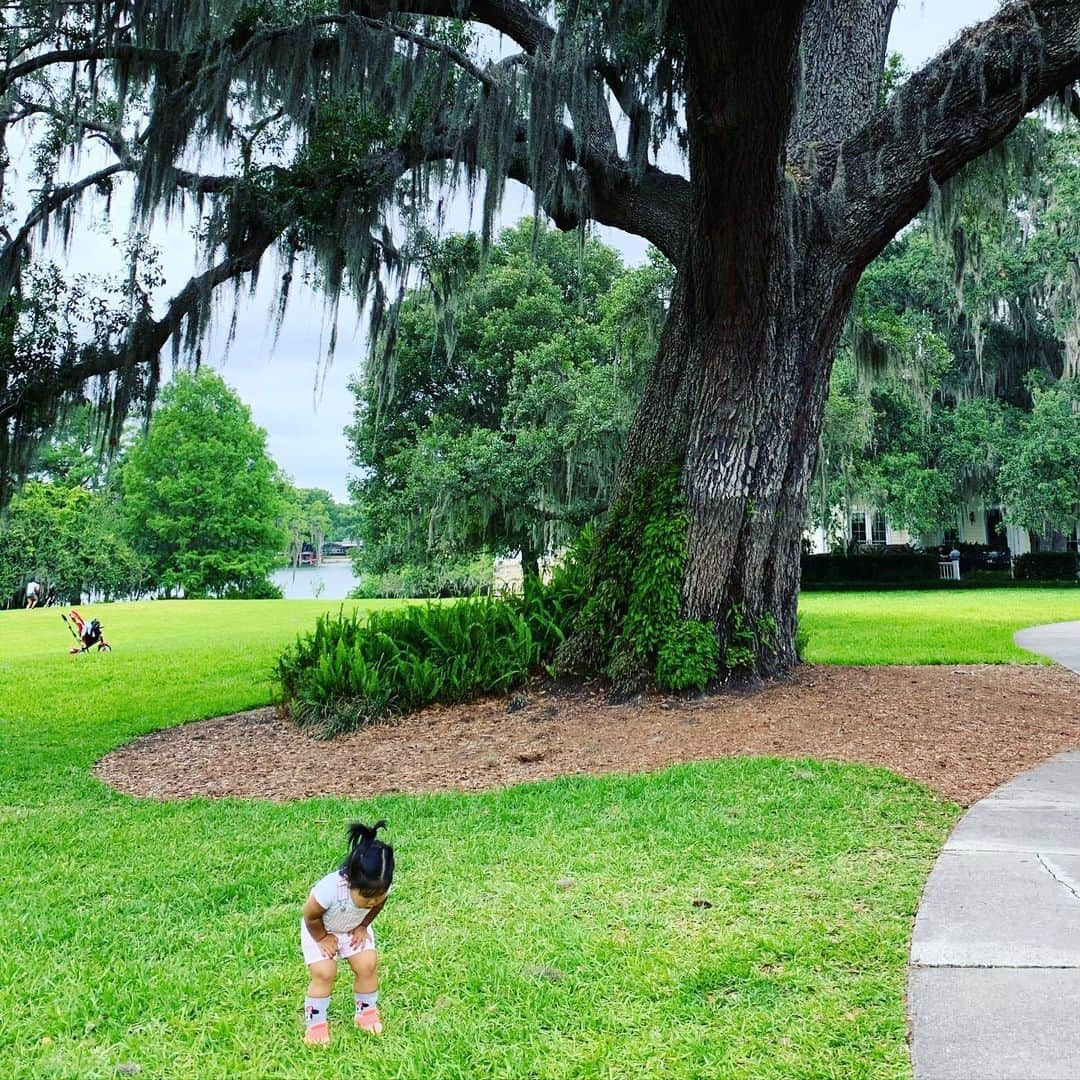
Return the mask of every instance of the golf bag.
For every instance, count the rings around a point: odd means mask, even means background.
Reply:
[[[72,655],[87,651],[96,646],[98,651],[111,651],[111,647],[104,638],[101,625],[98,619],[85,620],[77,610],[72,609],[70,613],[70,622],[68,616],[61,616],[65,623],[76,640],[77,645],[69,650]]]

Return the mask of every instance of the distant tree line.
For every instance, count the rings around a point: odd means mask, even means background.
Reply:
[[[0,596],[6,606],[22,606],[28,581],[39,581],[45,599],[74,604],[86,593],[108,600],[152,595],[163,596],[253,598],[281,596],[269,576],[282,557],[311,543],[316,551],[332,528],[353,528],[350,508],[337,505],[328,492],[295,488],[267,454],[266,433],[253,423],[249,410],[216,373],[181,374],[164,389],[145,433],[133,432],[115,462],[102,461],[93,411],[85,405],[70,410],[52,437],[39,448],[32,477],[16,492],[0,524]]]

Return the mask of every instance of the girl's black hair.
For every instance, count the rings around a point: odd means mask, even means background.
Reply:
[[[377,831],[386,826],[386,820],[380,820],[371,827],[359,822],[351,823],[348,830],[350,849],[341,869],[351,888],[356,888],[363,896],[378,896],[387,892],[393,879],[394,865],[393,847],[376,838]]]

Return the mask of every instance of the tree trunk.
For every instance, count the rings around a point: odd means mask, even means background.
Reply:
[[[787,309],[787,316],[750,363],[745,352],[730,349],[715,326],[705,327],[693,344],[702,354],[702,366],[720,365],[728,372],[722,380],[705,381],[697,400],[683,474],[689,517],[688,560],[683,592],[683,615],[715,622],[723,645],[728,643],[730,611],[739,610],[746,626],[754,633],[755,675],[781,674],[794,663],[801,547],[833,352],[842,319],[835,295],[815,289],[800,297],[794,310],[777,298],[776,304]],[[777,277],[786,268],[776,265]]]
[[[530,578],[538,579],[540,575],[539,564],[539,551],[533,543],[530,532],[526,529],[521,532],[520,553],[523,584]]]
[[[713,622],[723,646],[728,644],[730,611],[738,606],[749,628],[756,628],[754,675],[779,675],[794,663],[801,545],[834,348],[853,294],[851,287],[838,283],[826,261],[802,251],[793,265],[777,254],[763,286],[771,327],[762,335],[763,315],[756,314],[737,320],[701,312],[696,320],[688,315],[685,273],[677,279],[661,348],[630,435],[620,488],[632,485],[634,477],[672,462],[680,463],[689,519],[688,554],[682,597],[683,617]]]
[[[722,646],[728,646],[736,622],[752,634],[753,673],[764,677],[785,672],[794,662],[801,547],[833,352],[858,277],[833,252],[820,200],[799,169],[785,167],[797,74],[802,5],[774,0],[752,16],[718,2],[723,31],[716,40],[688,37],[688,126],[690,130],[691,212],[688,249],[675,282],[670,312],[653,371],[630,434],[622,486],[646,469],[679,462],[689,521],[687,561],[682,593],[682,616],[713,623]],[[697,5],[684,0],[684,18]]]

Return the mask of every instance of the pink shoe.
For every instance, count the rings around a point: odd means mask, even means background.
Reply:
[[[382,1031],[382,1025],[377,1006],[373,1006],[355,1013],[355,1023],[358,1028],[369,1031],[375,1034],[380,1034]]]
[[[307,1027],[304,1040],[306,1044],[313,1045],[330,1045],[330,1035],[328,1023],[324,1021],[319,1023],[313,1024]]]

